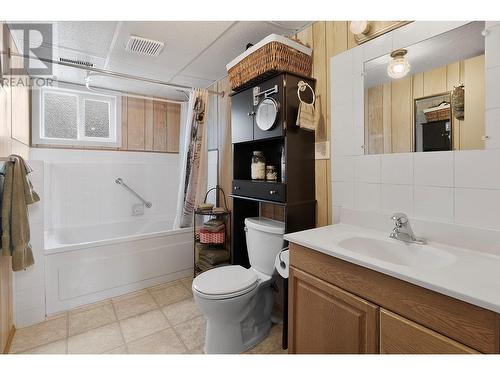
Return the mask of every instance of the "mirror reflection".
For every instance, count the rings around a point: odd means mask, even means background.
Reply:
[[[364,66],[365,154],[372,154],[476,149],[483,149],[485,132],[484,119],[485,104],[484,53],[484,22],[473,22],[459,28],[366,62]]]

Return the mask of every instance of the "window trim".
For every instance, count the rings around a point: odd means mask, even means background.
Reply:
[[[47,87],[37,88],[32,90],[32,145],[48,145],[76,147],[95,146],[99,147],[114,148],[121,147],[122,143],[121,130],[121,97],[114,95],[97,94],[89,91],[83,86],[74,84],[58,83],[57,87]],[[48,138],[44,136],[43,111],[43,100],[45,92],[52,92],[71,95],[76,95],[78,99],[77,118],[78,123],[77,132],[78,139]],[[89,137],[85,136],[85,111],[82,105],[87,100],[94,100],[107,102],[109,106],[110,122],[110,132],[108,138]]]

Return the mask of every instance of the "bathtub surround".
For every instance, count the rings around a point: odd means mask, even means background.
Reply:
[[[361,74],[364,61],[386,54],[397,48],[402,48],[460,26],[467,22],[431,22],[418,21],[405,26],[334,57],[331,62],[332,112],[332,143],[333,160],[331,169],[334,222],[339,222],[340,207],[389,214],[399,211],[420,219],[463,225],[473,227],[500,230],[500,221],[497,214],[500,197],[500,181],[495,171],[500,156],[498,130],[499,88],[500,55],[495,52],[500,42],[500,25],[486,21],[485,52],[486,110],[485,123],[486,133],[485,150],[467,151],[426,152],[374,155],[363,155],[364,133],[363,78]]]
[[[187,110],[186,123],[182,140],[182,150],[180,166],[178,194],[176,215],[174,223],[174,228],[190,227],[192,224],[193,213],[197,204],[201,203],[205,194],[207,185],[207,171],[208,165],[207,161],[208,155],[206,117],[208,106],[208,90],[196,90],[191,91]]]

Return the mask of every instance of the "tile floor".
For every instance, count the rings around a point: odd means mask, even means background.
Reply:
[[[202,354],[205,334],[205,319],[194,303],[191,291],[192,277],[164,284],[58,314],[39,324],[17,330],[12,341],[10,353],[29,354],[177,354],[185,353]],[[277,354],[287,354],[281,348],[282,325],[275,325],[266,339],[247,353],[258,354],[270,353]]]

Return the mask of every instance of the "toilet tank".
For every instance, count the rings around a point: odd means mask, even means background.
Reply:
[[[284,241],[283,237],[285,230],[285,223],[265,218],[254,217],[245,219],[246,240],[249,259],[251,267],[265,274],[270,275],[274,274],[274,265],[277,254],[281,251],[284,246]]]

